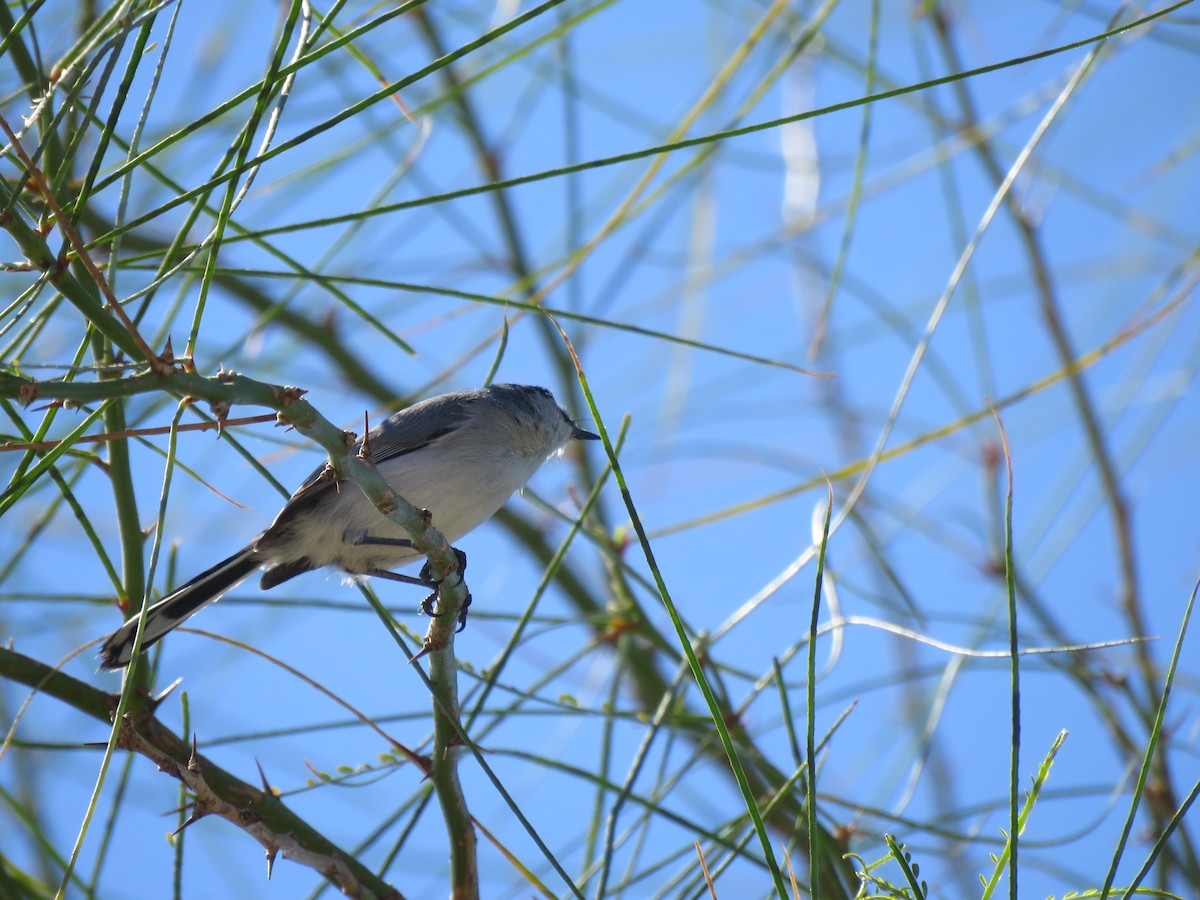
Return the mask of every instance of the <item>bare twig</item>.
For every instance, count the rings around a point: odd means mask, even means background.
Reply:
[[[146,703],[143,709],[123,717],[118,745],[151,760],[161,771],[185,784],[195,797],[185,826],[211,814],[227,820],[263,845],[269,864],[277,854],[321,873],[337,885],[347,896],[400,900],[402,894],[353,857],[336,846],[284,805],[268,787],[260,788],[239,779],[199,754],[195,746],[172,732],[158,721]],[[106,724],[117,708],[118,696],[98,689],[10,649],[0,647],[0,676],[60,700]]]

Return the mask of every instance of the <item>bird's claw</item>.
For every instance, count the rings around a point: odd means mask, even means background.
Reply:
[[[441,617],[442,613],[435,611],[435,604],[438,598],[438,591],[434,590],[420,602],[420,610],[426,615],[433,618]],[[472,595],[468,592],[464,601],[458,612],[455,634],[461,632],[465,627],[468,615],[468,609],[472,602]],[[433,579],[431,564],[427,561],[420,571],[420,578],[429,584],[440,586],[441,581]],[[461,581],[466,568],[467,558],[465,553],[457,548],[452,548],[458,560],[458,574]]]

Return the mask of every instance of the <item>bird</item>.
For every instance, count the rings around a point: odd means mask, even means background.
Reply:
[[[577,423],[543,386],[495,384],[486,387],[438,395],[397,411],[356,442],[360,451],[365,441],[379,473],[400,497],[432,514],[432,526],[453,543],[496,513],[513,493],[523,488],[544,462],[574,441],[600,439]],[[142,649],[149,648],[177,626],[261,569],[260,590],[268,590],[308,571],[330,567],[354,576],[372,576],[432,586],[427,565],[419,579],[391,571],[421,557],[402,528],[383,517],[358,488],[327,474],[323,463],[296,489],[269,527],[244,547],[191,579],[146,609]],[[101,669],[121,669],[131,661],[140,615],[130,619],[103,641],[100,651]],[[432,613],[429,597],[421,607]],[[458,626],[465,624],[465,606]]]

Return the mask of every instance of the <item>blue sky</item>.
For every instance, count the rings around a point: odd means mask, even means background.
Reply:
[[[1119,606],[1120,569],[1111,504],[1042,306],[1031,252],[1007,209],[994,218],[952,291],[885,446],[916,445],[880,463],[829,550],[845,642],[819,641],[818,736],[853,706],[826,749],[818,782],[830,823],[860,828],[855,850],[878,860],[883,830],[906,840],[938,897],[968,896],[998,850],[945,835],[999,836],[1008,819],[1008,660],[965,656],[897,635],[900,630],[973,651],[1001,651],[1007,644],[1004,582],[993,572],[1002,486],[984,466],[998,436],[986,404],[1001,401],[1015,471],[1014,544],[1022,582],[1021,645],[1030,649],[1146,638],[1162,676],[1196,572],[1196,313],[1190,302],[1197,240],[1196,59],[1191,26],[1165,21],[1112,40],[1049,127],[1012,189],[1050,274],[1057,309],[1076,360],[1132,331],[1081,373],[1128,508],[1143,634]],[[987,160],[964,137],[954,83],[671,153],[616,226],[544,302],[602,322],[565,321],[609,431],[631,417],[620,463],[672,597],[692,632],[713,632],[807,551],[823,470],[840,509],[883,430],[917,346],[997,188]],[[474,187],[487,181],[436,76],[398,94],[429,136],[387,99],[266,163],[233,218],[240,228],[289,228],[262,245],[229,237],[219,265],[337,336],[396,398],[480,385],[495,362],[506,314],[511,327],[496,378],[551,386],[586,422],[590,417],[535,318],[445,292],[521,297],[491,195],[442,200],[318,228],[301,224]],[[472,106],[506,179],[664,144],[743,43],[770,4],[672,0],[662,3],[566,3],[459,62]],[[355,786],[301,790],[311,771],[372,764],[386,747],[281,669],[226,644],[182,634],[166,642],[158,678],[184,677],[193,727],[219,763],[252,782],[258,760],[298,813],[351,848],[421,788],[414,770],[402,767]],[[489,707],[533,697],[484,739],[490,762],[570,872],[580,869],[594,787],[545,763],[548,758],[594,770],[601,741],[612,740],[611,778],[620,783],[645,732],[621,666],[559,590],[549,591]],[[1123,678],[1149,707],[1132,646],[1086,651],[1099,701],[1067,673],[1067,653],[1023,658],[1021,786],[1025,787],[1061,729],[1070,732],[1028,826],[1021,895],[1060,894],[1101,883],[1127,809],[1130,758],[1118,752],[1101,712],[1133,725]],[[354,589],[316,573],[265,596],[247,583],[194,622],[286,660],[417,746],[428,731],[428,696]],[[872,4],[839,3],[797,62],[769,79],[815,10],[790,3],[686,134],[698,136],[855,100],[866,93]],[[882,4],[874,92],[1047,51],[1105,30],[1095,10],[1034,1],[951,9],[952,63],[913,4]],[[276,6],[184,5],[142,147],[261,78],[279,22]],[[198,433],[180,437],[179,459],[222,493],[177,474],[162,525],[178,583],[251,539],[273,517],[281,498],[229,445]],[[117,612],[96,603],[31,604],[30,591],[101,598],[112,591],[69,513],[60,512],[0,584],[17,649],[51,661],[117,625]],[[221,283],[209,297],[195,361],[306,388],[315,407],[349,429],[387,412],[329,358],[282,327],[262,323]],[[656,160],[650,157],[537,180],[505,191],[537,286],[557,278],[571,252],[602,232]],[[997,171],[1006,173],[1092,45],[963,80]],[[465,539],[475,606],[457,656],[478,672],[495,660],[542,572],[504,528],[489,523]],[[100,882],[103,897],[162,897],[174,857],[164,841],[178,789],[139,759]],[[711,650],[735,705],[806,632],[815,574],[810,564],[730,629]],[[314,885],[309,871],[281,861],[265,889],[257,848],[227,824],[191,827],[185,881],[198,894],[297,896]],[[679,738],[658,747],[637,791],[680,778],[665,805],[713,828],[740,809],[730,778]],[[275,143],[297,136],[380,87],[361,62],[341,52],[301,71]],[[616,871],[649,869],[626,896],[676,896],[675,874],[694,870],[689,829],[658,820],[618,852]],[[547,465],[511,506],[558,541],[590,485],[571,459]],[[98,753],[33,754],[56,777],[37,781],[54,802],[56,849],[68,853],[96,773]],[[250,110],[245,104],[154,158],[165,173],[186,187],[202,184]],[[444,891],[444,834],[431,809],[387,876],[411,897]],[[435,58],[408,17],[376,28],[356,46],[393,82]],[[238,437],[283,485],[297,484],[322,457],[297,437],[258,425]],[[1196,781],[1193,647],[1168,716],[1173,774],[1182,793]],[[181,273],[156,294],[142,328],[184,344],[198,294],[196,274]],[[469,760],[463,773],[473,813],[526,862],[540,857]],[[457,47],[510,14],[506,4],[432,4],[446,47]],[[773,687],[749,704],[743,719],[763,752],[789,771],[790,743]],[[27,740],[102,740],[106,732],[39,698],[18,733]],[[603,542],[581,538],[567,557],[602,603],[613,601]],[[120,547],[105,479],[85,471],[77,488],[112,554]],[[653,629],[672,634],[638,548],[626,549],[636,599]],[[161,456],[134,448],[142,522],[155,523],[162,475]],[[528,888],[495,850],[480,845],[485,896],[527,896]],[[63,317],[20,362],[61,363],[74,351],[79,324]],[[767,896],[767,871],[746,861],[721,876],[720,896]],[[0,520],[3,544],[16,547],[52,494],[44,490]],[[141,171],[130,190],[130,218],[154,209],[172,194]],[[379,593],[419,633],[416,592],[385,584]],[[785,667],[792,714],[804,725],[803,653]],[[611,481],[601,498],[607,527],[622,531],[629,517]],[[169,240],[188,207],[158,214],[139,234]],[[311,273],[298,277],[280,253],[334,281],[365,313],[357,316]],[[67,665],[70,673],[115,691],[87,653]],[[808,349],[836,272],[825,344],[814,359]],[[171,408],[140,398],[130,417],[164,425]],[[141,67],[121,134],[130,135],[151,67]],[[1118,885],[1148,852],[1137,827]],[[337,19],[343,29],[380,11],[352,3]],[[150,277],[129,267],[115,281],[125,297]],[[692,347],[603,324],[622,323],[704,344]],[[23,111],[5,69],[8,121]],[[94,864],[99,830],[84,844],[83,872]],[[563,40],[554,23],[590,10]],[[825,381],[750,356],[833,374]],[[115,185],[94,202],[112,219]],[[0,816],[0,839],[8,845],[16,826]],[[605,463],[597,446],[586,447],[594,473]],[[389,839],[362,852],[378,865]],[[7,275],[14,296],[29,276]]]

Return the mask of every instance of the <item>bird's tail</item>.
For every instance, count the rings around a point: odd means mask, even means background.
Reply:
[[[200,574],[147,609],[142,648],[145,650],[206,605],[216,600],[259,568],[261,561],[252,547],[248,546]],[[105,639],[100,651],[101,667],[105,669],[116,669],[126,666],[131,658],[139,617],[135,616]]]

